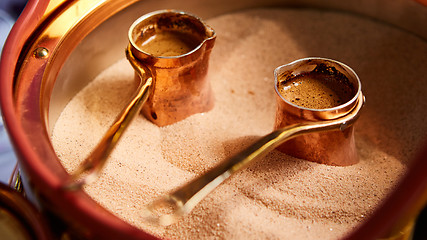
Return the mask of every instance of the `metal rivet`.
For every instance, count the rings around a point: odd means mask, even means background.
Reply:
[[[49,50],[43,47],[41,47],[37,48],[34,52],[34,56],[37,58],[42,58],[40,59],[47,58],[49,54]]]

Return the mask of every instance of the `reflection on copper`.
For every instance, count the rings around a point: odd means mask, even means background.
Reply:
[[[131,27],[129,31],[129,39],[132,53],[139,62],[150,68],[155,82],[153,92],[144,106],[142,110],[145,117],[159,126],[169,125],[184,119],[194,114],[208,111],[212,109],[214,104],[214,100],[210,84],[206,78],[210,53],[214,45],[216,36],[214,31],[195,16],[186,13],[170,10],[165,10],[151,13],[143,16],[136,21]],[[172,56],[159,56],[144,49],[141,46],[139,38],[148,38],[156,35],[161,31],[179,32],[193,38],[194,49],[192,49],[188,52]]]
[[[290,125],[308,122],[314,122],[337,119],[349,113],[357,105],[359,95],[361,95],[361,87],[359,78],[353,70],[347,66],[339,62],[333,60],[321,58],[305,58],[293,62],[289,64],[278,67],[275,71],[275,87],[277,95],[277,107],[275,125],[275,129],[279,129]],[[281,95],[278,89],[278,85],[280,81],[286,81],[296,76],[312,71],[320,66],[323,66],[331,70],[330,72],[331,76],[338,79],[341,75],[348,80],[354,90],[354,97],[350,100],[342,104],[332,108],[322,109],[314,109],[302,107],[293,103]],[[303,159],[324,164],[340,166],[345,166],[354,164],[358,162],[358,156],[355,144],[353,123],[344,129],[338,129],[325,132],[316,132],[300,136],[290,140],[278,147],[277,149],[292,156]]]

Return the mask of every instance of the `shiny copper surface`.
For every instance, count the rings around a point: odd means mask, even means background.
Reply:
[[[210,84],[206,76],[208,71],[209,57],[216,38],[215,32],[198,18],[190,14],[177,11],[167,10],[148,14],[138,19],[131,27],[129,31],[129,39],[132,52],[138,61],[150,68],[155,82],[153,93],[149,98],[142,110],[145,117],[159,126],[163,126],[172,124],[188,117],[194,114],[208,111],[212,109],[214,105],[214,100]],[[136,41],[137,37],[141,35],[144,29],[160,28],[159,25],[164,22],[167,22],[167,28],[171,28],[175,31],[186,31],[193,35],[197,35],[201,41],[196,48],[189,52],[182,55],[165,57],[161,56],[155,56],[140,49]]]
[[[301,123],[323,121],[336,119],[345,115],[354,108],[357,103],[359,95],[362,95],[360,80],[354,71],[346,65],[333,60],[321,58],[306,58],[278,67],[275,71],[275,76],[277,99],[277,107],[275,125],[275,129],[279,129],[291,125]],[[278,88],[278,76],[285,73],[292,76],[311,71],[320,64],[326,64],[328,67],[332,67],[346,76],[355,87],[356,91],[355,95],[350,101],[333,108],[327,109],[311,109],[299,106],[291,102],[280,94]],[[351,165],[358,162],[358,156],[355,145],[353,124],[349,124],[343,129],[338,129],[327,132],[316,132],[297,137],[276,148],[292,156],[311,161],[330,165],[343,166]]]

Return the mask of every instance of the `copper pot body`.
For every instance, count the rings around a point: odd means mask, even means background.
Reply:
[[[131,50],[138,61],[150,68],[152,74],[154,79],[154,88],[153,92],[143,107],[142,111],[145,117],[159,126],[169,125],[184,119],[196,113],[206,112],[212,109],[214,105],[214,98],[209,81],[206,77],[208,71],[209,57],[215,41],[216,36],[214,30],[205,24],[197,17],[183,12],[168,10],[163,11],[158,11],[145,15],[140,18],[130,27],[129,34],[129,39],[131,46]],[[138,37],[146,32],[155,31],[163,28],[171,31],[184,32],[194,37],[200,41],[197,47],[183,55],[166,57],[162,56],[155,56],[142,50],[136,42]],[[136,82],[140,82],[139,76],[135,76]]]
[[[279,67],[274,71],[275,79],[275,86],[277,102],[277,108],[274,128],[276,129],[295,124],[307,122],[312,122],[335,119],[345,115],[351,111],[356,105],[361,94],[361,84],[359,79],[355,72],[348,66],[334,60],[322,58],[304,58]],[[291,102],[280,94],[278,87],[278,82],[288,80],[284,79],[279,80],[280,77],[290,78],[296,75],[312,71],[321,64],[328,68],[332,68],[346,77],[354,88],[354,97],[347,102],[333,108],[325,109],[312,109],[299,106]],[[346,166],[354,164],[358,162],[358,156],[355,143],[354,134],[354,125],[352,124],[343,129],[335,130],[324,132],[312,133],[296,137],[279,146],[277,149],[292,156],[311,161],[329,165],[342,166]]]

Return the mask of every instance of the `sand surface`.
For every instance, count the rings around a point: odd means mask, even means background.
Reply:
[[[348,232],[367,217],[397,183],[406,170],[411,158],[427,132],[425,118],[427,83],[421,81],[427,74],[427,44],[417,37],[393,27],[358,16],[326,11],[257,9],[217,17],[206,21],[217,31],[217,41],[212,53],[209,76],[216,100],[214,109],[208,113],[198,114],[176,124],[160,128],[140,116],[134,121],[111,156],[101,178],[85,188],[86,192],[106,208],[121,218],[156,235],[173,239],[334,239]],[[177,187],[239,151],[272,130],[276,108],[273,71],[277,66],[308,56],[326,57],[346,63],[358,73],[367,102],[356,125],[356,142],[361,161],[357,165],[346,167],[333,167],[290,157],[274,150],[261,160],[235,175],[219,187],[196,207],[192,213],[177,223],[165,228],[156,228],[145,225],[138,214],[143,205]],[[72,99],[62,113],[54,128],[52,139],[56,151],[66,169],[74,170],[96,144],[133,92],[133,70],[124,58],[104,71]]]

